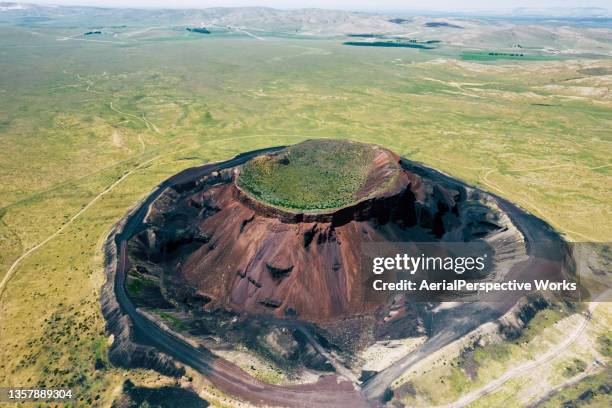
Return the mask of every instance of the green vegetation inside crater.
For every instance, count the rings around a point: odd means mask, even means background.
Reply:
[[[147,286],[156,286],[155,282],[150,279],[138,275],[136,276],[130,276],[130,280],[127,287],[129,293],[133,295],[137,295]]]
[[[359,143],[329,140],[308,141],[291,147],[276,155],[260,157],[250,161],[244,167],[237,181],[240,187],[262,201],[283,208],[299,210],[317,210],[343,207],[356,201],[355,195],[366,182],[375,151],[371,146]]]

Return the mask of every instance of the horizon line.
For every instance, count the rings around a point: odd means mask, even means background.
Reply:
[[[299,10],[319,10],[376,13],[409,13],[411,14],[418,13],[456,14],[475,15],[502,16],[523,11],[527,14],[521,14],[520,17],[561,17],[559,16],[543,14],[546,11],[587,10],[601,10],[611,14],[612,7],[609,8],[597,6],[571,7],[523,7],[492,9],[466,8],[464,9],[434,9],[412,8],[396,9],[398,8],[360,8],[306,7],[273,7],[265,5],[252,5],[244,6],[236,5],[232,6],[214,5],[198,7],[193,5],[182,7],[183,6],[154,5],[150,6],[136,5],[106,5],[84,4],[62,4],[31,1],[25,2],[0,2],[0,4],[15,5],[30,5],[46,7],[74,7],[111,10],[116,9],[127,10],[125,9],[142,10],[195,10],[218,9],[264,9],[284,11]],[[564,18],[572,18],[572,16],[562,16]],[[607,15],[602,17],[612,17]]]

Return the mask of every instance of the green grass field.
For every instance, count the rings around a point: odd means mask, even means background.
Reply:
[[[353,143],[340,143],[334,140],[314,140],[298,144],[277,155],[253,159],[244,166],[237,180],[237,184],[243,189],[262,201],[272,205],[288,209],[309,211],[343,207],[355,202],[358,198],[356,195],[366,182],[376,152],[368,145]]]
[[[350,139],[378,144],[508,198],[546,221],[572,241],[612,241],[610,209],[612,121],[609,76],[580,74],[583,69],[611,70],[611,60],[465,62],[434,52],[401,48],[349,47],[332,40],[225,38],[127,43],[57,40],[73,32],[68,28],[0,27],[0,277],[3,281],[0,302],[0,385],[5,386],[74,386],[80,406],[108,406],[118,393],[127,372],[105,364],[95,369],[108,344],[97,296],[103,280],[101,245],[113,224],[161,181],[182,169],[262,147],[291,144],[313,138]],[[134,371],[130,377],[155,378],[153,373]]]

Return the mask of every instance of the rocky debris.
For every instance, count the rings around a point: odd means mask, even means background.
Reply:
[[[271,274],[274,278],[281,278],[285,277],[289,275],[293,269],[293,265],[290,265],[286,267],[276,267],[267,263],[266,262],[266,266]]]
[[[262,287],[262,284],[258,282],[254,279],[250,277],[248,277],[248,282],[249,282],[255,286],[255,287],[260,288]]]
[[[197,210],[201,210],[203,207],[203,203],[200,202],[193,199],[192,199],[188,202],[190,206],[196,208]]]
[[[335,371],[332,365],[327,358],[316,350],[303,332],[303,331],[297,330],[293,331],[293,336],[300,346],[300,360],[305,367],[319,371],[327,372],[331,372]]]
[[[260,303],[264,306],[269,308],[276,309],[280,307],[282,303],[281,301],[269,298],[266,298],[260,301]]]
[[[295,359],[299,352],[299,344],[293,336],[291,331],[284,328],[274,328],[264,335],[262,337],[262,342],[266,344],[269,350],[285,359]]]
[[[179,377],[185,374],[185,370],[167,355],[158,351],[152,347],[139,344],[134,342],[130,320],[128,316],[123,313],[115,296],[115,276],[117,264],[117,249],[114,238],[116,234],[122,231],[125,220],[116,225],[109,235],[104,247],[105,255],[105,270],[107,279],[101,289],[100,298],[102,313],[106,320],[106,331],[113,335],[113,342],[108,353],[109,361],[114,365],[127,368],[139,367],[155,370],[165,375]]]
[[[190,293],[184,296],[182,300],[182,303],[191,308],[197,308],[195,309],[201,308],[205,305],[212,301],[211,297],[203,293],[199,292],[193,292],[195,293]]]
[[[144,222],[153,225],[163,222],[164,213],[165,214],[175,207],[180,198],[180,196],[178,192],[172,188],[168,187],[163,192],[150,206],[146,216],[145,217]]]
[[[211,237],[191,225],[187,227],[178,229],[172,228],[151,228],[142,232],[135,237],[144,247],[149,249],[151,254],[166,255],[171,254],[186,246],[193,246],[197,247],[209,242]]]
[[[243,232],[245,227],[251,222],[254,220],[255,216],[254,213],[252,216],[248,218],[243,220],[240,227],[240,232]]]
[[[502,336],[506,339],[511,340],[518,338],[521,334],[523,330],[538,312],[547,308],[550,306],[550,301],[541,296],[533,296],[530,298],[525,298],[516,305],[513,313],[508,314],[498,321],[499,331]]]
[[[190,191],[199,190],[208,186],[212,186],[219,183],[227,182],[231,180],[233,176],[233,171],[230,169],[224,169],[219,171],[214,171],[209,174],[198,179],[192,180],[182,183],[178,184],[174,184],[171,189],[180,194],[184,194]]]
[[[368,380],[374,376],[378,373],[377,371],[367,370],[362,370],[360,374],[359,381],[360,383],[364,383]]]
[[[317,224],[314,224],[311,228],[307,229],[304,233],[304,248],[308,248],[309,247],[318,231]]]
[[[121,396],[114,400],[111,407],[116,408],[151,407],[165,408],[176,407],[177,401],[180,401],[181,408],[204,408],[210,406],[208,402],[202,399],[191,389],[183,388],[178,385],[152,388],[137,386],[128,379],[124,382]]]
[[[221,210],[220,208],[212,204],[210,200],[204,198],[202,202],[202,206],[198,214],[199,217],[204,219],[210,217],[210,216],[215,214]]]

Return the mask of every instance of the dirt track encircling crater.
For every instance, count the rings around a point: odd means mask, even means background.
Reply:
[[[183,372],[179,363],[193,367],[221,389],[253,403],[288,406],[335,406],[352,401],[358,406],[375,404],[390,384],[413,363],[485,323],[500,318],[518,303],[520,295],[494,304],[466,303],[436,312],[431,324],[423,324],[423,313],[432,318],[431,305],[416,305],[383,297],[373,302],[365,297],[356,254],[363,240],[373,241],[485,239],[493,249],[511,247],[515,262],[504,262],[503,278],[523,275],[542,266],[543,258],[568,266],[562,270],[571,273],[571,256],[560,237],[545,223],[500,198],[464,184],[424,166],[396,157],[405,173],[402,185],[390,194],[374,197],[368,205],[360,204],[336,217],[332,211],[313,219],[260,210],[257,205],[244,200],[233,184],[234,168],[261,154],[273,154],[283,148],[273,148],[244,154],[225,162],[189,169],[164,182],[117,225],[107,240],[107,280],[102,293],[103,312],[115,337],[110,359],[118,365],[150,367],[174,376]],[[234,331],[260,331],[292,344],[298,363],[326,374],[316,383],[287,386],[267,385],[209,351],[197,336],[190,338],[189,331],[179,333],[138,311],[159,295],[173,307],[190,312],[194,318],[206,321],[204,329],[232,343],[231,329],[215,330],[229,325]],[[347,370],[357,370],[350,354],[358,345],[343,343],[336,331],[355,330],[354,336],[365,343],[393,336],[408,336],[424,329],[430,339],[413,352],[360,384]],[[133,286],[135,275],[147,283],[158,282],[159,289],[142,296],[128,293],[126,283]],[[557,252],[541,254],[535,242],[554,241]],[[366,322],[374,337],[368,337],[353,322]],[[328,352],[322,361],[319,356],[322,346]]]

